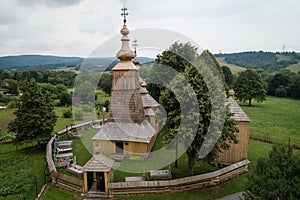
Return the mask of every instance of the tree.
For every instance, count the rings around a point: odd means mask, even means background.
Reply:
[[[71,94],[67,91],[62,91],[59,95],[59,101],[60,101],[59,105],[62,106],[67,106],[71,104],[72,98]]]
[[[42,93],[40,88],[34,80],[26,81],[21,85],[20,89],[23,94],[20,98],[17,109],[14,113],[16,117],[8,126],[8,131],[16,133],[15,144],[20,144],[37,141],[38,145],[47,143],[50,137],[57,119],[53,107],[52,101],[50,97],[47,93]]]
[[[95,98],[95,94],[94,90],[95,90],[94,86],[88,81],[85,81],[79,85],[76,86],[74,91],[74,95],[72,96],[79,97],[80,97],[80,99],[86,103],[91,102],[93,102]]]
[[[211,107],[210,94],[202,76],[188,61],[179,61],[182,57],[163,53],[159,58],[162,64],[166,59],[170,66],[172,66],[172,59],[176,63],[184,63],[182,74],[177,76],[171,81],[169,89],[163,89],[160,95],[159,101],[166,111],[168,115],[166,123],[168,130],[163,136],[165,143],[168,144],[174,137],[185,147],[188,159],[188,175],[193,175],[193,168],[199,156],[199,151],[202,145],[210,124],[211,116]],[[229,148],[227,141],[229,140],[237,142],[235,133],[237,132],[236,126],[236,122],[230,118],[230,114],[227,112],[223,131],[212,151],[205,157],[211,161],[217,157],[218,152]],[[190,50],[189,53],[193,52],[195,55],[190,57],[195,57],[194,63],[200,67],[200,68],[207,63],[215,65],[215,62],[211,59],[211,55],[206,51],[200,56],[194,51]],[[190,104],[188,97],[193,95],[192,93],[184,81],[185,78],[191,86],[196,96],[198,111],[191,111],[187,113],[181,113],[182,110],[189,110]],[[184,119],[197,119],[197,120],[187,122],[191,124],[185,124],[184,130],[182,130],[183,134],[178,135],[180,127],[180,122]],[[184,96],[178,101],[175,94],[179,94],[183,91],[190,95]],[[198,127],[196,131],[196,135],[193,135],[193,130],[189,127],[194,127]],[[185,45],[179,45],[183,47],[188,47]],[[192,141],[191,144],[186,141]],[[195,50],[195,48],[191,47],[190,48]]]
[[[225,66],[222,66],[221,68],[224,75],[224,80],[226,84],[227,84],[230,89],[234,80],[234,77],[229,67]]]
[[[283,146],[273,146],[273,147],[269,154],[269,158],[259,158],[256,166],[254,170],[249,174],[248,181],[246,185],[246,189],[245,198],[248,200],[254,200],[275,199],[279,200],[288,199],[300,199],[300,157],[293,154],[292,148],[288,148]]]
[[[290,89],[291,95],[293,98],[300,99],[300,72],[298,72],[295,78],[292,82],[290,86]]]
[[[17,95],[19,94],[18,87],[19,87],[18,82],[12,79],[7,79],[3,81],[3,82],[8,84],[6,90],[7,93]]]
[[[234,83],[234,88],[236,97],[243,102],[248,101],[250,107],[252,104],[252,99],[256,99],[258,101],[256,102],[261,102],[265,100],[266,92],[262,78],[259,75],[256,71],[248,69],[248,70],[243,71],[239,72],[238,76],[235,82]]]
[[[100,80],[98,84],[98,85],[105,93],[109,95],[111,94],[112,84],[112,73],[108,72],[104,72],[106,73],[102,73]]]

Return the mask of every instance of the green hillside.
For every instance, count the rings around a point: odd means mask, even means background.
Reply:
[[[79,69],[97,72],[101,72],[111,70],[118,61],[118,59],[114,57],[87,58],[75,57],[66,57],[43,55],[21,55],[17,56],[8,56],[0,57],[0,70],[37,70],[42,68],[53,69],[62,69],[66,71],[75,70],[79,70]],[[140,64],[153,62],[154,60],[153,58],[143,57],[139,57]]]
[[[228,66],[233,74],[235,74],[243,70],[244,70],[246,69],[239,66],[233,64],[229,64],[225,61],[225,57],[218,57],[216,58],[220,65],[223,66]]]
[[[83,58],[77,57],[61,57],[57,56],[41,55],[22,55],[18,56],[10,56],[0,57],[0,69],[5,70],[10,70],[21,69],[19,70],[35,69],[42,66],[47,68],[54,69],[58,67],[59,66],[74,66],[79,65],[83,62]]]
[[[300,54],[293,52],[282,52],[284,53],[276,52],[277,53],[271,52],[266,52],[260,51],[258,52],[252,51],[250,52],[246,52],[226,54],[215,54],[216,59],[223,59],[224,64],[242,67],[242,68],[257,69],[263,69],[271,72],[278,71],[282,68],[291,68],[291,70],[295,71],[299,71]]]

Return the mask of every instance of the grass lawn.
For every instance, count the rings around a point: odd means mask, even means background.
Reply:
[[[298,147],[300,147],[300,109],[300,101],[292,99],[285,98],[267,97],[267,101],[260,103],[253,103],[253,106],[248,106],[241,103],[242,108],[252,120],[250,124],[250,137],[273,141],[279,143],[284,144],[288,144],[290,138],[291,145],[295,145]]]
[[[64,200],[77,200],[77,198],[76,198],[71,194],[64,192],[58,189],[53,187],[49,187],[45,194],[45,196],[41,199],[44,200],[61,200],[59,199]]]

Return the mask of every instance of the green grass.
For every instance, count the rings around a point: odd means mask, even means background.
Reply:
[[[1,180],[0,187],[3,188],[12,187],[16,186],[16,188],[12,189],[10,195],[5,197],[0,195],[0,199],[22,199],[26,196],[26,199],[34,199],[36,195],[36,182],[37,180],[37,187],[38,194],[41,188],[44,184],[44,171],[46,168],[45,151],[41,149],[37,148],[31,148],[25,150],[8,153],[0,155],[0,169],[1,167],[0,174]],[[47,182],[50,177],[45,177]]]
[[[167,194],[152,196],[142,196],[134,197],[120,198],[116,198],[119,200],[183,200],[181,199],[188,200],[213,200],[239,191],[243,191],[244,190],[244,186],[246,182],[246,176],[244,175],[235,179],[213,187],[209,188],[203,188],[192,192],[188,192],[180,194]]]
[[[7,130],[7,125],[8,127],[9,122],[15,118],[15,117],[14,113],[13,115],[14,109],[1,109],[0,112],[0,129],[1,127],[0,135],[2,134],[6,134]]]
[[[245,68],[232,64],[227,63],[224,58],[225,57],[218,57],[220,58],[216,58],[218,62],[219,62],[221,66],[228,66],[233,74],[236,74],[241,71],[245,70]]]
[[[53,187],[49,187],[46,192],[44,198],[43,196],[42,200],[77,200],[77,198],[76,198],[71,194],[64,192],[58,189]]]
[[[254,102],[253,106],[248,106],[245,104],[241,104],[242,108],[252,120],[250,124],[250,137],[262,139],[267,140],[269,137],[269,140],[278,143],[284,144],[288,144],[290,138],[291,145],[295,145],[300,148],[300,120],[300,101],[292,99],[285,98],[267,97],[267,101],[265,101],[259,104]]]
[[[300,70],[300,60],[298,63],[294,64],[288,66],[287,69],[289,69],[293,72],[298,73]]]

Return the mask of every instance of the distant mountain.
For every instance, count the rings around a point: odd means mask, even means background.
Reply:
[[[19,70],[34,69],[42,67],[53,69],[60,67],[76,66],[81,64],[82,63],[84,59],[79,57],[61,57],[57,56],[39,55],[22,55],[18,56],[10,56],[0,57],[0,69],[11,70]]]
[[[0,57],[0,70],[25,70],[45,68],[50,69],[58,69],[62,68],[75,67],[78,71],[81,66],[83,70],[94,71],[104,71],[111,70],[119,60],[114,57],[92,58],[70,57],[51,56],[47,55],[20,55],[18,56],[10,56]],[[139,57],[140,64],[152,62],[155,60],[153,58],[143,57]]]
[[[292,65],[296,65],[296,64],[300,63],[300,55],[294,52],[282,52],[284,53],[279,52],[273,53],[275,52],[266,52],[260,51],[256,52],[254,51],[252,52],[233,53],[229,54],[215,54],[215,57],[219,60],[221,60],[226,63],[244,68],[257,69],[263,69],[271,72],[280,70],[282,68],[286,68]]]

